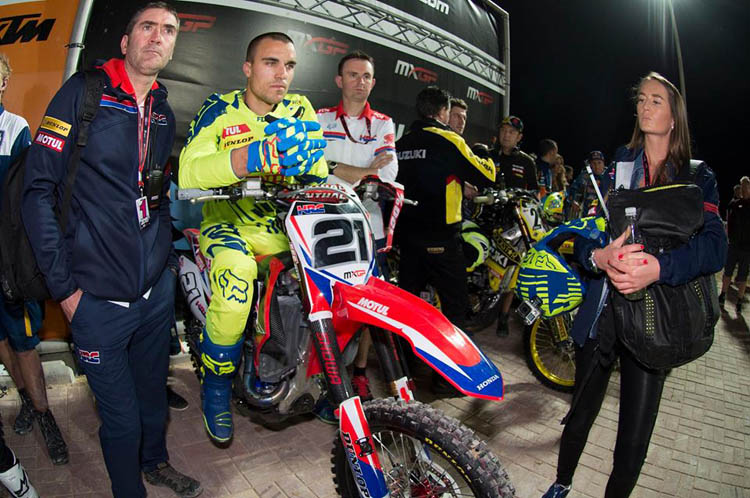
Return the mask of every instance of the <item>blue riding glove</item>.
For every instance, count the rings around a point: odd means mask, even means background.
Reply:
[[[255,173],[272,174],[283,174],[278,149],[278,137],[273,136],[268,138],[251,143],[248,147],[247,172],[251,174]]]
[[[323,155],[322,149],[326,147],[326,141],[322,139],[309,138],[308,132],[320,130],[320,124],[315,121],[304,121],[293,118],[281,118],[267,125],[264,131],[267,135],[274,134],[279,138],[277,148],[279,152],[279,162],[282,168],[281,174],[285,176],[294,176],[305,173],[310,170],[313,166]]]

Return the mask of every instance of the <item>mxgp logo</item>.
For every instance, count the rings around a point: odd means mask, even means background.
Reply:
[[[449,14],[449,5],[441,0],[420,0],[423,4],[427,5],[440,12],[447,15]]]
[[[180,13],[178,15],[180,22],[180,32],[196,32],[199,30],[207,30],[213,27],[217,17],[203,15]]]
[[[426,83],[432,83],[437,81],[437,73],[421,67],[416,67],[412,64],[401,60],[397,60],[394,72],[396,74],[417,80]]]
[[[288,30],[287,33],[297,46],[301,46],[310,50],[311,52],[323,55],[329,55],[346,54],[349,50],[349,45],[331,38],[319,37],[314,37],[310,34],[293,30]]]
[[[494,98],[488,93],[480,91],[473,87],[469,86],[467,90],[467,99],[477,101],[485,105],[489,105],[494,102]]]
[[[29,14],[2,18],[0,20],[0,45],[4,45],[16,43],[20,39],[20,43],[26,43],[36,38],[37,41],[46,41],[50,34],[56,19],[47,19],[38,21],[36,18],[40,18],[42,14]]]

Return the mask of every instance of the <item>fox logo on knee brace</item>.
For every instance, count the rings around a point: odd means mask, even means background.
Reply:
[[[238,277],[229,269],[226,269],[219,272],[216,279],[224,297],[228,302],[233,300],[245,304],[248,300],[248,292],[249,286],[248,282]]]

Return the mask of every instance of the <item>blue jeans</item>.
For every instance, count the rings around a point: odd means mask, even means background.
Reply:
[[[175,275],[166,268],[146,299],[142,297],[126,308],[87,293],[83,294],[71,324],[73,337],[79,362],[95,395],[101,423],[99,431],[100,443],[112,485],[114,498],[137,498],[147,496],[140,472],[154,470],[158,464],[168,460],[165,437],[167,414],[166,382],[169,360],[170,327],[173,321],[174,305]]]

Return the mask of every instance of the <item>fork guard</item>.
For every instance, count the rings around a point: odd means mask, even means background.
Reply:
[[[469,396],[500,401],[503,397],[503,384],[500,372],[463,331],[456,327],[437,309],[421,299],[379,278],[371,277],[366,283],[352,286],[336,282],[333,288],[334,296],[332,310],[335,321],[347,321],[370,325],[391,331],[403,337],[410,344],[416,355],[435,370],[460,392]]]

